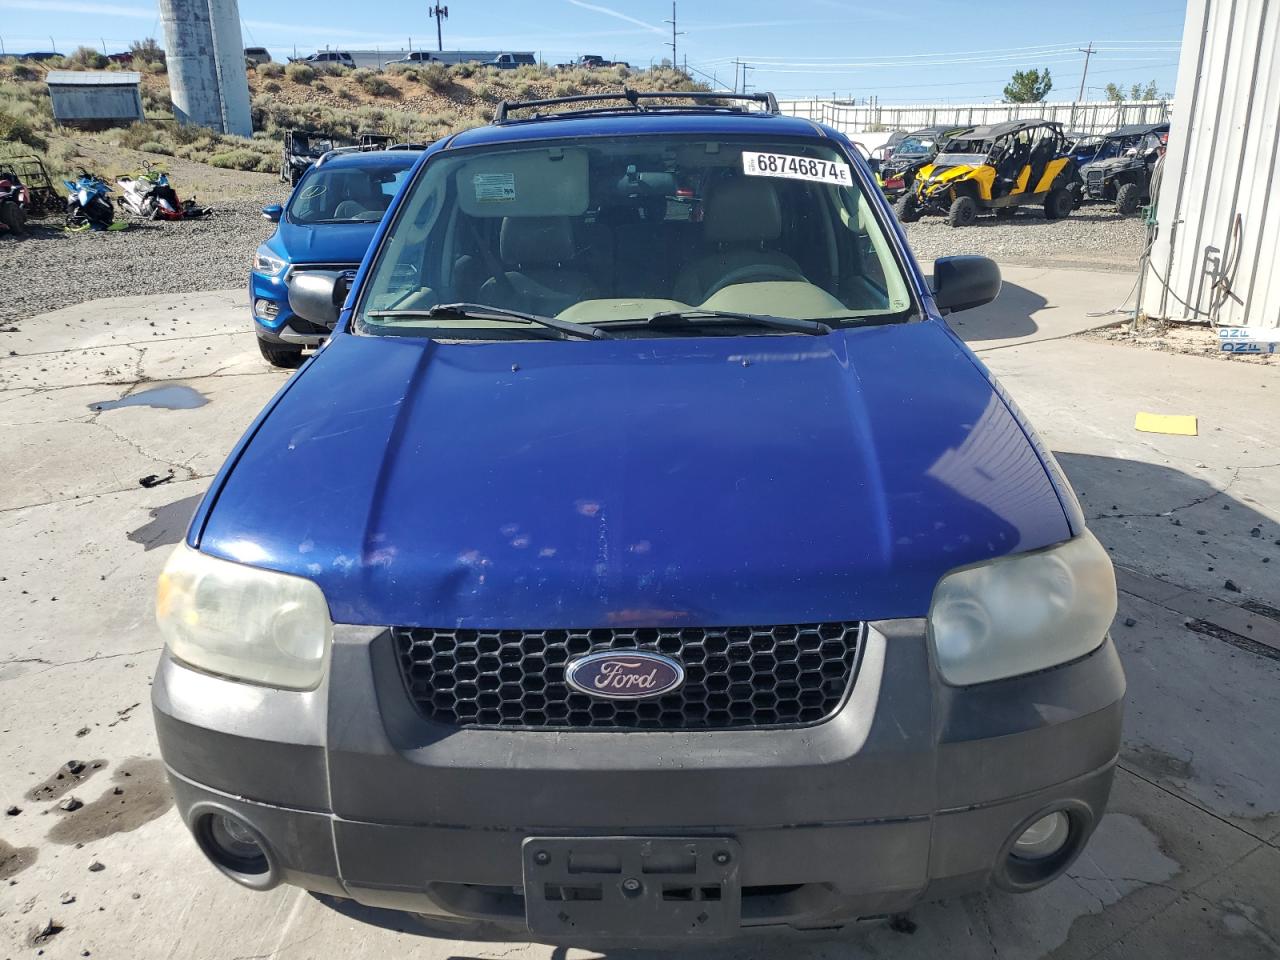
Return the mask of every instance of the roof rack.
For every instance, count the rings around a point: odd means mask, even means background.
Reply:
[[[516,110],[535,110],[545,107],[578,103],[594,103],[625,100],[629,106],[600,107],[592,109],[558,112],[552,115],[555,119],[604,113],[633,112],[647,112],[641,100],[676,99],[694,100],[700,110],[742,110],[738,107],[702,101],[744,101],[765,104],[765,113],[780,114],[777,98],[770,92],[748,93],[722,93],[706,91],[638,91],[625,88],[614,93],[576,95],[523,101],[502,101],[496,106],[493,123],[508,122],[510,112]],[[658,109],[690,109],[671,105],[659,105]],[[548,115],[535,115],[534,119],[547,119]]]

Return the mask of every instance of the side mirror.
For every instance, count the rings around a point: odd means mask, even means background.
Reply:
[[[933,287],[935,303],[941,312],[954,312],[966,310],[987,304],[995,300],[1001,289],[1002,282],[999,269],[995,262],[986,257],[966,255],[938,258],[934,264]]]
[[[288,281],[288,299],[291,310],[304,319],[330,327],[335,326],[348,292],[349,276],[339,272],[306,270],[294,273]]]
[[[273,204],[262,207],[262,216],[272,222],[279,222],[283,213],[283,206],[280,204]]]

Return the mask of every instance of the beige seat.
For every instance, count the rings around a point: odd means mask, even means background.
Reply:
[[[570,219],[561,217],[504,218],[500,229],[499,248],[504,271],[502,277],[491,277],[480,287],[479,298],[482,303],[553,316],[578,301],[597,297],[596,289],[587,273],[573,266],[574,249]]]
[[[805,280],[804,276],[795,260],[785,254],[766,248],[766,244],[777,239],[781,234],[782,220],[778,197],[773,184],[764,178],[743,176],[715,184],[704,199],[703,246],[714,246],[713,250],[684,268],[677,277],[673,295],[675,299],[693,305],[700,304],[721,287],[732,283],[756,280]]]

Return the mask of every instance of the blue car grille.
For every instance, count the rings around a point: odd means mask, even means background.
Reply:
[[[392,633],[407,691],[423,716],[432,721],[455,726],[560,729],[586,728],[601,729],[703,730],[810,725],[828,719],[842,704],[853,681],[862,634],[860,622],[827,622],[779,626],[565,630],[499,630],[396,628]],[[651,699],[636,701],[607,700],[573,690],[565,680],[566,664],[579,656],[606,650],[651,650],[679,659],[685,670],[685,682],[679,689]]]

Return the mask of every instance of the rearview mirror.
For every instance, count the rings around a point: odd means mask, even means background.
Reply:
[[[1001,289],[1002,282],[998,265],[988,257],[965,255],[939,258],[935,261],[933,279],[934,300],[939,310],[945,313],[962,311],[984,305],[995,300]]]
[[[305,270],[293,274],[287,282],[289,290],[288,297],[290,309],[303,319],[330,327],[335,326],[348,291],[348,278],[336,271]]]
[[[283,206],[280,204],[273,204],[262,207],[262,215],[267,219],[273,222],[279,222],[283,213]]]

